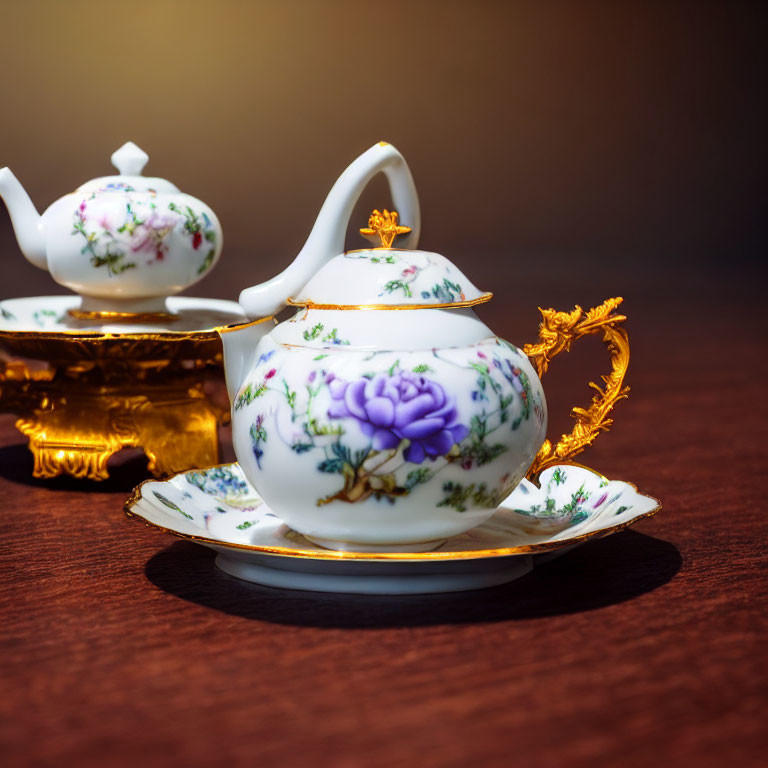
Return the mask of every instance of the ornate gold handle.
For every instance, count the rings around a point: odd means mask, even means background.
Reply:
[[[552,359],[563,351],[568,351],[573,341],[584,336],[601,333],[611,356],[612,371],[603,377],[604,389],[594,382],[589,383],[597,392],[587,408],[574,407],[571,412],[577,422],[570,434],[564,434],[554,447],[548,438],[540,449],[527,473],[528,479],[534,479],[547,467],[573,458],[593,442],[602,431],[607,431],[612,424],[609,414],[618,400],[627,397],[630,388],[623,385],[629,361],[629,344],[626,331],[620,325],[627,317],[612,313],[624,299],[619,297],[606,300],[601,306],[589,310],[586,314],[578,304],[571,313],[540,308],[543,318],[539,328],[539,343],[525,345],[524,351],[531,361],[540,377],[546,372]]]

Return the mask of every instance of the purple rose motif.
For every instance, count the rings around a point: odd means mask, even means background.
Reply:
[[[397,448],[403,438],[411,441],[404,453],[404,459],[420,465],[427,456],[431,459],[447,454],[455,444],[464,439],[469,432],[467,427],[457,422],[457,412],[454,398],[446,394],[441,385],[417,374],[397,370],[392,373],[380,373],[371,379],[363,378],[351,383],[334,377],[328,382],[332,401],[327,414],[331,418],[355,418],[364,434],[371,437],[374,449],[384,450]]]

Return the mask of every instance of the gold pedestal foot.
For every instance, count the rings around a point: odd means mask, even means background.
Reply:
[[[29,439],[29,448],[34,458],[33,476],[40,478],[52,478],[64,473],[80,478],[103,480],[108,477],[107,460],[124,446],[120,440],[113,436],[76,434],[77,425],[72,424],[64,412],[39,412],[32,417],[17,419],[16,428]]]
[[[133,421],[137,430],[137,445],[141,446],[149,459],[149,469],[156,477],[171,475],[188,469],[212,466],[219,463],[219,452],[217,428],[225,416],[209,402],[202,390],[193,389],[185,397],[172,400],[163,398],[144,403],[133,411]]]
[[[149,470],[156,476],[165,476],[189,469],[215,465],[219,458],[217,427],[224,414],[208,400],[200,383],[188,386],[174,382],[167,386],[153,386],[143,395],[131,395],[103,387],[95,391],[82,390],[76,395],[53,397],[47,394],[32,414],[19,418],[15,425],[29,440],[29,447],[34,457],[34,477],[51,478],[63,473],[79,478],[102,480],[108,477],[107,463],[110,457],[123,448],[141,448],[149,458]]]
[[[0,409],[17,413],[16,428],[28,438],[34,461],[33,476],[41,478],[52,478],[61,474],[101,481],[108,477],[107,461],[122,448],[142,449],[149,459],[148,469],[157,477],[216,464],[219,460],[217,426],[226,421],[228,413],[209,399],[204,390],[200,375],[190,372],[168,376],[165,381],[141,382],[142,394],[137,395],[124,384],[110,385],[85,381],[61,381],[50,376],[34,377],[16,371],[10,376],[6,367],[0,402]]]

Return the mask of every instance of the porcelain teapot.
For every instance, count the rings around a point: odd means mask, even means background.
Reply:
[[[8,168],[0,169],[0,195],[6,203],[21,251],[31,263],[50,272],[53,279],[83,296],[80,316],[122,313],[161,313],[166,311],[165,299],[195,283],[211,270],[222,250],[222,229],[212,210],[198,199],[182,193],[169,180],[141,176],[149,155],[129,141],[112,154],[111,160],[120,174],[91,180],[54,202],[40,216],[22,186]]]
[[[295,530],[324,547],[362,551],[414,551],[434,548],[443,540],[483,523],[526,474],[540,450],[556,452],[546,441],[547,405],[534,361],[547,362],[554,355],[551,339],[533,357],[495,335],[475,314],[473,307],[491,299],[491,293],[479,290],[444,255],[416,249],[420,226],[419,204],[413,180],[402,155],[391,145],[380,142],[352,163],[332,188],[304,248],[288,269],[269,282],[243,291],[239,303],[255,323],[222,333],[226,378],[231,401],[234,450],[245,473],[270,508]],[[374,211],[362,233],[380,240],[370,248],[342,252],[350,214],[365,185],[379,171],[386,173],[397,212]],[[287,304],[298,308],[294,316],[274,327],[264,320]]]

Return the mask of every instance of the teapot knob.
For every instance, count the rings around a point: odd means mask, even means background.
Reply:
[[[111,159],[112,164],[116,167],[121,175],[136,176],[141,175],[143,169],[150,157],[134,143],[128,141],[112,154]]]
[[[377,246],[386,249],[391,248],[396,237],[410,233],[413,228],[397,224],[399,216],[397,211],[389,211],[385,209],[381,212],[375,208],[369,218],[368,227],[359,229],[360,234],[368,238],[374,243],[378,239]]]

